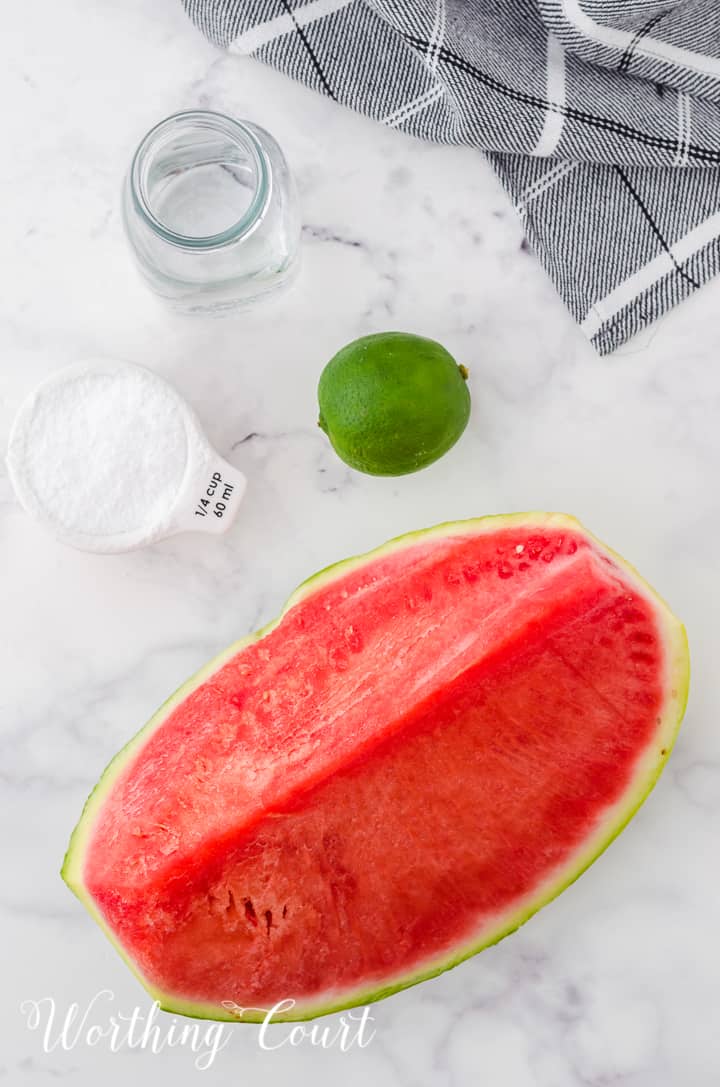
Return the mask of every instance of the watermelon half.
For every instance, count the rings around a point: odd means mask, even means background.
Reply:
[[[299,587],[276,622],[232,646],[183,686],[113,760],[86,804],[65,859],[62,875],[165,1010],[205,1018],[258,1020],[281,1000],[297,1002],[277,1019],[302,1019],[377,999],[447,969],[510,933],[579,876],[616,836],[651,790],[671,749],[685,706],[690,672],[683,626],[636,572],[568,516],[533,512],[453,523],[401,537],[366,555],[329,567]]]

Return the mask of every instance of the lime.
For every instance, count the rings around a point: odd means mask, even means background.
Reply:
[[[369,474],[393,476],[414,472],[432,463],[453,446],[465,429],[470,411],[470,396],[466,383],[467,373],[440,344],[420,336],[398,332],[386,332],[360,338],[345,346],[328,362],[321,375],[318,388],[319,422],[340,458],[353,468]]]

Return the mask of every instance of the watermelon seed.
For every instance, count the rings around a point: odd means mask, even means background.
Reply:
[[[284,920],[287,916],[288,908],[287,910],[287,905],[285,905],[284,904],[282,913],[282,917]]]
[[[330,663],[336,671],[342,672],[347,670],[349,666],[349,659],[347,654],[341,647],[337,647],[330,650],[328,655]]]
[[[264,911],[264,915],[266,924],[266,930],[268,936],[272,925],[272,911],[268,909]]]
[[[251,899],[244,899],[244,909],[246,918],[253,926],[258,927],[258,919]]]
[[[663,756],[667,754],[667,750],[666,748],[662,748],[661,751],[661,755]]]
[[[652,652],[641,651],[637,650],[630,653],[629,656],[630,660],[637,663],[646,663],[653,664],[655,661],[655,656]]]
[[[551,542],[546,538],[541,536],[539,537],[531,537],[527,542],[527,546],[529,557],[534,560],[537,559],[549,544]]]

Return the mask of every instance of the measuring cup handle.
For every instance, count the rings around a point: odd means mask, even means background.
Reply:
[[[191,466],[182,495],[174,512],[172,532],[191,531],[201,531],[216,534],[224,533],[234,521],[248,482],[242,473],[223,459],[208,446]]]

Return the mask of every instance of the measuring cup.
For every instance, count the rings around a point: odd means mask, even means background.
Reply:
[[[130,551],[187,530],[223,534],[235,519],[246,485],[246,478],[211,447],[192,409],[168,382],[144,367],[101,357],[70,366],[49,377],[23,402],[11,429],[7,457],[10,479],[22,507],[66,544],[85,551],[108,554]]]

